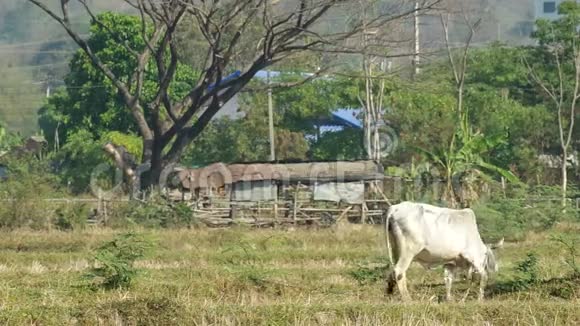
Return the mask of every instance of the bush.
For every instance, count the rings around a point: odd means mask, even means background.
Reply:
[[[386,264],[383,262],[388,261],[388,257],[377,257],[370,261],[360,264],[356,268],[349,271],[348,274],[354,279],[361,285],[373,284],[385,279],[387,271],[391,268],[390,264]]]
[[[78,229],[83,229],[86,225],[89,214],[89,208],[86,204],[80,203],[74,203],[65,206],[57,208],[55,212],[55,217],[54,224],[56,228],[62,231],[68,231]]]
[[[50,197],[58,197],[63,195],[58,186],[58,180],[50,171],[49,165],[47,161],[40,160],[32,155],[29,156],[23,155],[19,157],[4,157],[1,163],[7,166],[8,174],[8,178],[4,181],[0,181],[0,200],[4,201],[0,207],[0,228],[7,228],[11,229],[25,227],[36,229],[43,229],[50,228],[53,221],[53,217],[52,213],[44,199]]]
[[[131,232],[120,235],[111,241],[106,243],[97,249],[94,257],[95,265],[85,277],[91,280],[90,287],[94,289],[99,288],[111,289],[116,288],[126,288],[130,287],[138,273],[138,269],[134,267],[134,262],[138,259],[145,257],[153,248],[153,244],[151,240],[147,239],[140,235]]]
[[[525,259],[517,263],[514,269],[520,274],[515,280],[526,286],[531,285],[537,284],[539,280],[538,271],[538,256],[534,253],[528,253]]]
[[[561,236],[555,236],[551,239],[563,246],[566,250],[568,255],[564,260],[566,264],[572,271],[572,277],[576,278],[580,278],[580,259],[578,250],[578,246],[575,240],[572,239],[568,240]]]
[[[528,253],[526,258],[515,265],[514,270],[516,272],[516,276],[511,280],[505,282],[497,283],[494,288],[494,292],[499,293],[508,293],[529,290],[533,285],[538,285],[540,281],[538,274],[538,256],[534,253]]]
[[[350,271],[349,275],[354,279],[361,285],[373,284],[385,279],[386,273],[390,267],[387,265],[382,266],[373,266],[375,267],[360,266],[357,268]]]
[[[193,215],[192,209],[184,203],[174,203],[159,197],[154,197],[145,202],[137,201],[133,201],[115,211],[111,217],[107,222],[110,227],[125,227],[129,225],[138,225],[151,228],[172,228],[187,227],[189,228],[198,224]]]
[[[485,201],[480,203],[473,208],[476,214],[479,228],[484,238],[499,238],[503,237],[507,240],[515,241],[522,240],[528,231],[543,231],[552,227],[556,224],[563,221],[574,221],[578,219],[578,211],[571,206],[563,213],[559,199],[559,187],[538,186],[531,188],[514,187],[508,190],[505,196],[500,192],[493,193],[492,197]]]

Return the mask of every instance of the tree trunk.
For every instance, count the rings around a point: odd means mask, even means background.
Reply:
[[[567,148],[563,147],[562,150],[562,162],[561,171],[562,175],[561,196],[562,196],[561,200],[562,200],[561,204],[563,209],[565,210],[567,205],[567,165]]]
[[[164,170],[168,165],[164,162],[162,157],[163,147],[161,143],[157,137],[152,143],[150,148],[151,154],[150,160],[145,163],[149,165],[147,170],[145,170],[141,176],[141,180],[140,191],[159,191],[162,186],[161,183],[161,177]]]

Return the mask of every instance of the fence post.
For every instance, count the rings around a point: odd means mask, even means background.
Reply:
[[[298,194],[300,183],[299,181],[295,189],[293,199],[293,217],[292,215],[293,224],[296,224],[297,213],[297,209],[298,205],[297,204]]]
[[[363,202],[361,206],[361,224],[365,224],[367,215],[367,211],[368,209],[366,203],[367,202]]]
[[[502,175],[501,177],[501,182],[502,190],[504,198],[506,197],[506,184],[505,179]]]

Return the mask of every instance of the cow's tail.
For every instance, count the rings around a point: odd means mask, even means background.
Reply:
[[[386,243],[387,249],[390,265],[391,267],[394,266],[393,255],[390,241],[389,222],[391,214],[391,210],[392,206],[390,206],[387,211],[386,214],[384,226]]]

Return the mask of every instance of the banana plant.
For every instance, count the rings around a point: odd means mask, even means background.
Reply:
[[[5,152],[9,150],[20,143],[20,141],[19,137],[7,131],[6,130],[1,124],[0,126],[0,153]]]
[[[459,203],[464,204],[458,195],[457,191],[454,187],[454,180],[461,180],[465,175],[470,173],[482,176],[488,176],[492,174],[500,175],[510,182],[518,183],[519,179],[511,172],[491,163],[484,159],[485,155],[498,146],[505,142],[504,137],[486,137],[480,133],[467,133],[460,131],[453,135],[448,147],[443,147],[435,151],[431,151],[421,148],[416,148],[418,152],[424,155],[428,161],[439,167],[445,182],[445,187],[443,193],[443,199],[446,200],[451,207],[456,207]]]

